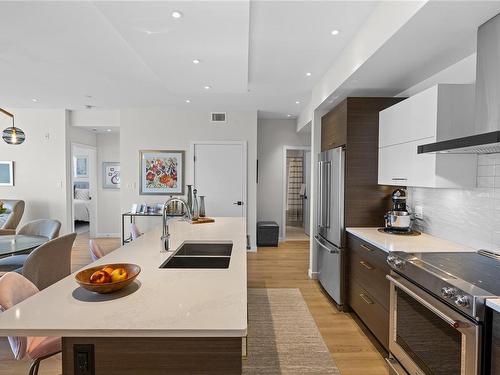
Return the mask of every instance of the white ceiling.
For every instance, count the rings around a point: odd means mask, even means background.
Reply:
[[[209,110],[258,110],[261,117],[284,117],[288,114],[297,115],[309,99],[311,89],[339,54],[374,8],[378,2],[344,1],[240,1],[90,2],[0,2],[0,105],[7,107],[40,107],[81,109],[90,104],[102,109],[160,106]],[[180,20],[170,17],[174,9],[184,14]],[[340,29],[340,35],[332,36],[331,29]],[[192,59],[201,59],[200,65],[193,64]],[[212,90],[205,90],[204,85],[210,85]]]
[[[482,24],[500,12],[500,1],[475,1],[430,1],[352,75],[342,84],[340,88],[324,101],[322,108],[326,110],[333,107],[347,96],[394,96],[424,80],[455,63],[476,52],[477,28]]]

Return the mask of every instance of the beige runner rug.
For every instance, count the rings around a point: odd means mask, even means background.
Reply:
[[[249,321],[248,336],[248,357],[243,360],[243,375],[273,375],[277,374],[304,375],[313,374],[330,375],[341,375],[330,354],[299,290],[295,289],[248,289],[248,317]]]

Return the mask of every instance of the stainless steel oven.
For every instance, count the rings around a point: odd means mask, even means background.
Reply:
[[[482,326],[476,322],[467,318],[423,289],[393,271],[387,277],[390,282],[390,327],[389,346],[391,357],[387,359],[392,374],[405,375],[476,375],[480,373],[480,351]]]

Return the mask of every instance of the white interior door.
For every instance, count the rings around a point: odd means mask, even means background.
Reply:
[[[198,192],[198,196],[202,195],[206,196],[205,201],[206,215],[210,217],[218,216],[223,217],[241,217],[246,216],[246,147],[245,143],[194,143],[194,186]]]

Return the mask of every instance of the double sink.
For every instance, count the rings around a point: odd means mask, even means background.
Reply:
[[[230,262],[233,244],[230,242],[208,242],[204,243],[200,242],[185,242],[175,253],[160,266],[160,268],[200,269],[221,269],[228,268]]]

